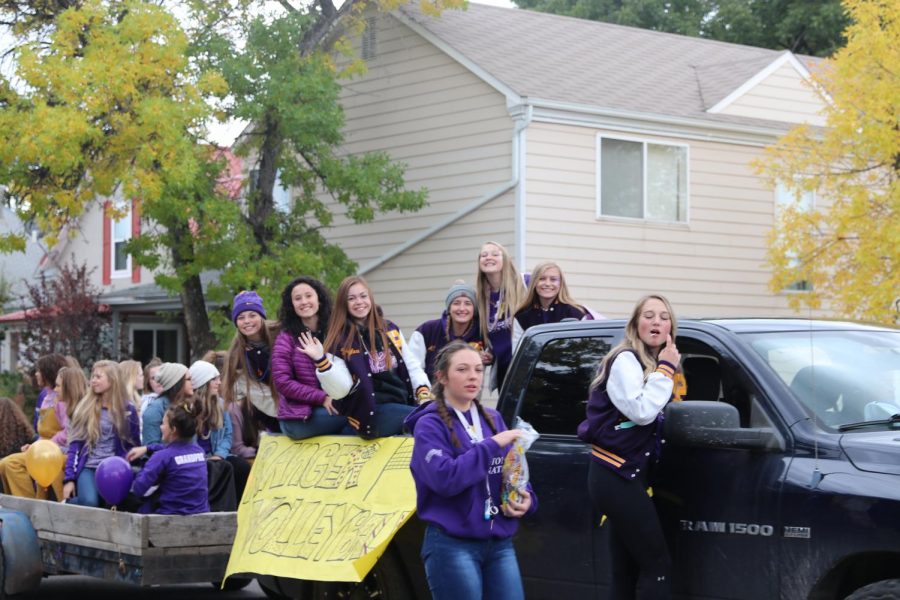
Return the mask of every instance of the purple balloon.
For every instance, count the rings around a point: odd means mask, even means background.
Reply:
[[[95,480],[98,492],[109,505],[114,506],[119,504],[128,496],[134,477],[130,464],[123,457],[113,456],[102,460],[95,473]]]

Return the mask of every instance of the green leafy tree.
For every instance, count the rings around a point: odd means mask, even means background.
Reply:
[[[348,157],[341,154],[343,120],[337,78],[359,72],[360,62],[352,60],[340,71],[335,57],[350,54],[346,36],[362,32],[367,1],[350,0],[338,9],[328,0],[305,6],[280,1],[281,10],[264,18],[257,15],[264,3],[247,0],[186,0],[169,4],[186,15],[183,26],[163,6],[138,0],[34,3],[11,0],[0,4],[0,13],[17,38],[15,79],[0,78],[0,184],[6,184],[23,219],[34,219],[50,244],[92,204],[113,197],[140,199],[143,215],[152,226],[126,246],[137,263],[160,271],[157,282],[180,295],[193,356],[216,345],[199,274],[206,269],[220,271],[220,282],[209,289],[210,298],[226,303],[237,289],[258,288],[271,304],[286,279],[300,273],[318,275],[333,284],[355,267],[338,246],[328,243],[321,231],[333,221],[322,194],[332,196],[355,222],[370,221],[379,210],[415,210],[424,205],[425,191],[405,191],[402,168],[382,153]],[[201,139],[204,122],[211,116],[245,118],[252,123],[239,148],[251,159],[254,182],[245,182],[246,198],[241,204],[217,182],[227,162]],[[274,190],[277,177],[296,190],[291,207],[275,206]],[[22,234],[0,237],[0,252],[24,248]],[[426,1],[424,8],[433,12],[462,4],[462,0]],[[383,11],[397,6],[397,0],[370,4]]]
[[[767,152],[766,159],[758,164],[759,171],[796,193],[816,192],[817,205],[812,211],[797,203],[782,210],[770,239],[769,259],[773,267],[772,290],[780,290],[799,279],[810,283],[810,292],[788,296],[794,308],[829,306],[846,317],[897,323],[900,294],[900,127],[900,4],[891,0],[845,0],[853,21],[847,32],[848,42],[815,76],[820,86],[831,96],[826,108],[827,128],[822,131],[806,126],[795,127]]]
[[[416,211],[425,205],[426,190],[405,190],[403,167],[381,151],[351,156],[342,154],[344,115],[340,102],[340,78],[350,77],[363,71],[363,62],[354,59],[346,36],[360,33],[365,26],[364,11],[370,7],[386,11],[400,4],[395,0],[376,3],[352,0],[337,8],[328,0],[305,4],[281,0],[279,10],[261,17],[256,4],[237,6],[239,18],[228,20],[228,27],[208,27],[195,37],[197,56],[223,75],[228,84],[232,100],[228,113],[251,124],[236,146],[237,151],[248,158],[252,180],[247,185],[245,221],[252,235],[252,252],[241,261],[231,263],[222,273],[221,286],[213,290],[223,301],[234,290],[256,288],[270,306],[277,306],[282,285],[300,273],[317,276],[334,286],[356,266],[337,245],[328,242],[322,231],[333,223],[333,214],[325,199],[334,200],[356,224],[371,221],[379,211]],[[276,206],[275,195],[278,182],[292,190],[292,206]],[[424,2],[424,9],[433,13],[462,5],[462,0]],[[217,19],[208,15],[199,22],[211,23]]]
[[[91,0],[83,3],[4,3],[0,9],[18,19],[11,32],[17,36],[15,79],[0,79],[0,182],[6,185],[23,220],[32,220],[46,233],[45,240],[51,247],[62,230],[76,223],[87,207],[113,197],[141,199],[145,215],[175,239],[185,230],[196,198],[182,195],[183,190],[202,188],[210,170],[209,159],[199,147],[197,132],[211,113],[209,98],[226,91],[224,83],[214,72],[197,70],[188,60],[188,40],[178,21],[161,6],[137,0],[114,2]],[[181,266],[193,263],[193,249],[175,242],[167,246],[175,276],[169,286],[183,297],[189,340],[195,349],[213,344],[198,274]],[[133,250],[137,262],[153,265],[152,252],[143,252],[152,238],[135,240]],[[24,235],[13,232],[0,240],[0,249],[8,251],[24,248]]]
[[[849,22],[840,0],[554,0],[514,0],[519,7],[534,10],[666,32],[775,49],[787,49],[796,53],[827,57],[843,44],[842,32]]]

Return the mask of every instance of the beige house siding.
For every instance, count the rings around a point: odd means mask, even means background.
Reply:
[[[817,126],[826,126],[826,121],[820,113],[825,105],[821,96],[801,75],[790,62],[785,62],[780,67],[738,98],[718,112],[723,114],[794,123],[807,123]]]
[[[336,213],[335,226],[325,232],[329,240],[338,244],[364,269],[410,239],[454,215],[460,209],[503,189],[512,177],[511,155],[514,124],[507,112],[504,96],[390,15],[375,16],[376,53],[365,75],[344,84],[341,100],[346,116],[344,151],[351,154],[387,150],[392,158],[405,164],[408,189],[428,188],[428,206],[419,212],[379,214],[373,223],[357,225],[347,219],[341,207],[330,204]],[[513,248],[513,191],[508,192],[385,263],[365,273],[377,301],[407,335],[422,321],[439,317],[447,289],[458,277],[473,282],[478,250],[485,239],[497,239]]]
[[[681,316],[760,316],[791,315],[783,296],[768,291],[769,269],[764,265],[766,236],[773,223],[774,193],[752,172],[748,163],[762,153],[758,147],[684,140],[660,135],[641,138],[646,140],[689,145],[689,222],[680,225],[596,218],[596,146],[598,133],[619,134],[589,127],[536,123],[529,126],[526,165],[526,240],[528,269],[545,260],[555,260],[561,265],[575,298],[609,317],[627,317],[638,297],[654,290],[668,296]]]
[[[110,285],[102,285],[103,265],[103,202],[93,202],[87,208],[85,212],[80,218],[75,235],[66,241],[60,241],[62,245],[57,255],[57,260],[60,264],[73,262],[77,265],[86,264],[90,274],[90,282],[103,293],[118,291],[133,287],[131,270],[126,274],[119,275],[111,273]],[[145,267],[141,267],[141,284],[153,282],[153,273]]]

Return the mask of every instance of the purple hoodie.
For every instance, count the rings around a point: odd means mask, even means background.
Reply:
[[[142,498],[153,493],[158,485],[159,493],[158,504],[153,512],[160,514],[191,515],[210,511],[208,499],[208,475],[205,454],[199,446],[192,442],[177,441],[167,445],[155,444],[148,446],[150,458],[135,478],[132,487],[132,492]],[[149,512],[153,507],[145,503],[140,512]]]
[[[415,442],[410,466],[417,491],[417,510],[421,520],[439,527],[451,536],[474,539],[502,539],[512,537],[518,528],[518,519],[505,517],[501,511],[491,520],[484,519],[485,501],[487,497],[486,478],[489,483],[492,501],[499,509],[502,483],[502,464],[509,448],[502,448],[492,439],[490,426],[480,417],[485,438],[482,442],[473,444],[455,414],[451,411],[451,416],[460,447],[454,446],[447,426],[441,419],[433,401],[420,406],[406,418],[405,424],[414,436]],[[485,408],[499,433],[507,429],[499,413],[491,408]],[[537,498],[530,488],[532,499],[529,515],[537,509]]]

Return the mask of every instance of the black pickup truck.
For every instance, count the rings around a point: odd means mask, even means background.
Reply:
[[[900,330],[829,321],[737,319],[680,322],[677,341],[687,382],[687,396],[666,408],[664,453],[655,471],[654,495],[674,561],[673,586],[677,598],[783,599],[900,598]],[[586,488],[588,449],[574,434],[584,415],[589,382],[603,356],[621,339],[624,321],[580,321],[533,327],[523,337],[500,393],[498,408],[508,424],[520,415],[542,434],[528,454],[532,481],[541,501],[536,515],[523,521],[515,543],[528,599],[601,598],[609,583],[608,532],[590,506]],[[419,557],[422,524],[413,519],[399,534],[360,588],[335,590],[334,585],[261,578],[262,587],[274,597],[328,597],[429,598]]]

